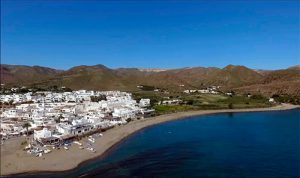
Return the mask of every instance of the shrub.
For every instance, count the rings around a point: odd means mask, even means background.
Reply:
[[[253,95],[252,94],[251,99],[260,100],[267,99],[263,96],[261,95],[256,94],[258,95]]]
[[[22,146],[27,144],[27,143],[26,139],[25,141],[22,141],[21,144]]]

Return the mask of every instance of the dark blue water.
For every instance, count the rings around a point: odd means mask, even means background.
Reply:
[[[105,158],[92,161],[83,165],[79,168],[75,170],[57,174],[46,174],[46,176],[75,177],[81,176],[92,177],[173,177],[206,177],[217,178],[221,177],[232,178],[287,178],[300,177],[300,109],[295,110],[267,112],[241,113],[231,113],[200,116],[165,123],[147,128],[133,135],[114,148]]]

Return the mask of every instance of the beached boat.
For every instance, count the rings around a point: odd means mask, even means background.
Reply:
[[[47,149],[45,150],[44,151],[45,155],[46,154],[51,152],[51,150]]]
[[[24,150],[28,150],[32,148],[31,144],[28,144],[24,149]]]
[[[80,146],[82,146],[82,143],[81,143],[77,141],[72,142]]]
[[[95,139],[93,138],[89,138],[88,140],[93,143],[95,143]]]
[[[87,150],[92,151],[94,154],[96,152],[94,148],[88,147]]]
[[[70,149],[66,146],[64,146],[65,151],[66,150],[68,150]]]

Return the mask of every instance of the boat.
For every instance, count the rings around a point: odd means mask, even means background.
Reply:
[[[28,144],[24,149],[24,150],[28,150],[31,149],[32,145],[31,147],[31,144]]]
[[[84,149],[84,147],[82,146],[80,146],[79,149]]]
[[[51,150],[47,149],[45,150],[44,151],[45,155],[46,154],[51,152]]]
[[[64,146],[65,151],[66,150],[68,150],[70,149],[66,146]]]
[[[87,150],[92,151],[94,154],[96,152],[94,148],[88,147]]]
[[[88,140],[93,143],[95,143],[95,139],[93,138],[89,138]]]
[[[72,143],[79,144],[77,145],[82,146],[82,143],[78,142],[79,141],[75,141]]]

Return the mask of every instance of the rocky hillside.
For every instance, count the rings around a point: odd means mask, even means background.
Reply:
[[[29,66],[1,65],[1,82],[8,86],[13,85],[40,85],[47,86],[51,85],[64,86],[74,89],[86,89],[109,90],[117,89],[118,90],[138,90],[137,85],[145,85],[172,90],[197,89],[212,85],[218,85],[222,86],[223,90],[229,90],[233,89],[239,92],[258,92],[266,94],[273,94],[275,93],[300,95],[299,89],[300,83],[300,70],[299,66],[292,67],[287,69],[271,71],[258,71],[250,69],[244,66],[239,66],[229,65],[224,68],[209,68],[199,67],[168,70],[149,70],[133,68],[128,68],[110,69],[103,65],[87,66],[77,66],[65,71],[58,70],[45,67],[35,66],[31,67]]]
[[[4,65],[0,65],[1,83],[7,84],[22,85],[29,85],[36,82],[46,80],[62,72],[62,71],[50,68],[38,66],[34,66],[14,65],[8,65],[2,64]]]
[[[282,94],[295,95],[300,96],[300,68],[298,67],[293,67],[286,69],[282,70],[268,71],[263,73],[263,80],[260,81],[251,85],[240,87],[235,90],[239,91],[246,91],[252,93],[261,93],[265,95]]]

